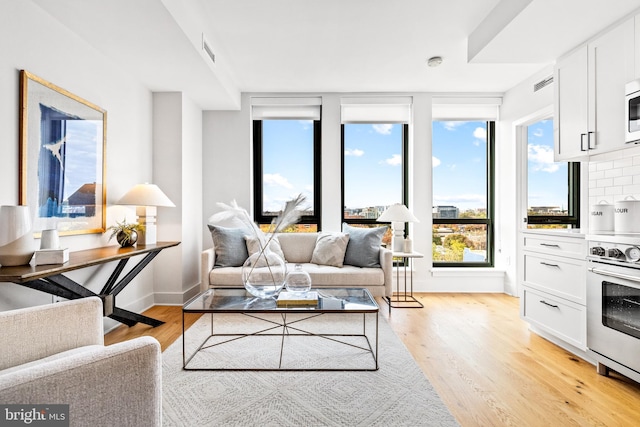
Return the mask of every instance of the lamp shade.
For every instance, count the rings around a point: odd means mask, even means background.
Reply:
[[[123,205],[148,206],[175,207],[175,205],[159,188],[159,187],[153,184],[146,183],[144,184],[137,184],[126,193],[117,203]]]
[[[400,203],[389,206],[376,221],[381,222],[420,222],[409,210],[404,204],[398,204]]]

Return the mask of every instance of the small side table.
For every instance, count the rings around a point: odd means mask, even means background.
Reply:
[[[401,266],[396,263],[396,294],[389,297],[385,296],[384,298],[389,306],[389,312],[393,306],[393,308],[424,308],[423,304],[413,296],[413,268],[412,261],[416,258],[423,258],[424,255],[418,252],[393,252],[392,254],[393,258],[402,259],[404,268],[404,291],[400,292],[400,282],[399,275]],[[410,278],[409,283],[411,288],[407,292],[407,267],[409,264]]]

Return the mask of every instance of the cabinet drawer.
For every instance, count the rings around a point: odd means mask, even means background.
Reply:
[[[523,296],[524,300],[523,307],[523,317],[532,324],[543,329],[566,342],[582,350],[586,350],[586,308],[582,306],[552,296],[543,292],[539,292],[529,288],[525,288]]]
[[[544,256],[534,253],[524,253],[524,278],[525,284],[550,293],[559,297],[568,299],[579,304],[585,304],[586,294],[586,261],[568,258],[548,256]]]
[[[581,259],[585,259],[587,253],[585,239],[575,238],[553,238],[551,237],[524,235],[524,249],[537,252],[561,256],[573,257]]]

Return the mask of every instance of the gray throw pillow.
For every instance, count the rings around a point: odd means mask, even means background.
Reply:
[[[317,238],[315,247],[312,256],[311,262],[315,264],[339,267],[343,267],[345,253],[349,239],[349,234],[343,233],[330,233],[320,232]]]
[[[214,245],[215,253],[215,263],[214,267],[237,267],[242,266],[248,257],[248,253],[245,241],[245,235],[250,234],[246,229],[238,228],[229,228],[208,224],[208,228],[210,229]]]
[[[343,232],[347,232],[350,236],[344,259],[344,264],[360,267],[380,267],[380,262],[379,253],[383,236],[389,227],[384,226],[372,228],[353,227],[343,222]]]

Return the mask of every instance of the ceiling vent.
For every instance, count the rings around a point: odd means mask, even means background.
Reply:
[[[212,49],[211,47],[205,38],[204,34],[203,32],[202,39],[202,48],[214,65],[216,63],[216,59],[215,54]]]
[[[534,84],[534,92],[536,92],[549,85],[552,83],[553,83],[553,76],[550,76]]]

